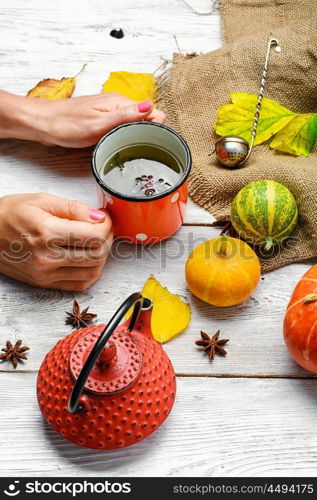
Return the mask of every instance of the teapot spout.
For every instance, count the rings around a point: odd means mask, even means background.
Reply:
[[[152,301],[148,298],[144,298],[143,304],[137,303],[134,308],[131,318],[128,323],[127,329],[131,332],[133,329],[139,331],[143,334],[151,338],[153,338],[151,327],[151,321],[153,305]]]

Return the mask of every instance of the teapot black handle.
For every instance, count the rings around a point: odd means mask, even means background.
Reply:
[[[140,293],[134,293],[127,298],[120,306],[100,335],[89,355],[74,385],[68,404],[69,411],[73,414],[78,412],[82,409],[78,402],[84,388],[86,382],[95,363],[109,339],[128,311],[133,305],[135,306],[133,311],[128,329],[130,331],[132,330],[137,320],[144,302],[148,300],[143,297]]]

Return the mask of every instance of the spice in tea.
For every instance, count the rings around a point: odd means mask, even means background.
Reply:
[[[169,152],[161,148],[147,144],[126,147],[112,155],[105,163],[102,170],[102,177],[106,185],[111,189],[123,195],[128,195],[140,198],[148,198],[163,193],[179,182],[183,173],[181,166],[175,157]]]

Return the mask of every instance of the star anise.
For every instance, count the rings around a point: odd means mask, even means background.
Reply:
[[[89,308],[89,307],[85,308],[82,312],[80,309],[78,302],[74,299],[73,306],[73,310],[74,311],[70,312],[65,311],[68,316],[66,320],[66,324],[71,324],[74,328],[77,327],[77,330],[78,329],[89,326],[87,324],[97,317],[97,314],[90,313],[88,312]]]
[[[14,346],[10,341],[6,341],[6,347],[2,348],[3,353],[1,354],[0,355],[0,360],[7,361],[11,361],[14,368],[17,368],[18,362],[18,360],[26,360],[28,359],[24,352],[30,349],[26,346],[21,347],[22,341],[23,340],[17,340],[17,341]]]
[[[230,339],[219,339],[220,331],[219,329],[211,338],[205,332],[201,331],[201,339],[194,341],[196,345],[203,347],[203,351],[209,351],[209,360],[213,360],[216,352],[222,355],[226,355],[227,352],[222,346],[226,344]]]

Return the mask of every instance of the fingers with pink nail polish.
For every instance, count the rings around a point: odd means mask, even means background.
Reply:
[[[153,106],[151,100],[144,100],[138,104],[138,111],[141,113],[145,113],[151,111]]]
[[[105,219],[106,215],[103,211],[96,209],[92,208],[90,211],[90,218],[95,221],[101,221]]]
[[[157,119],[154,121],[163,122],[165,118],[164,113],[154,109],[153,104],[151,100],[145,100],[141,102],[135,102],[126,106],[122,106],[108,114],[108,119],[111,114],[111,122],[113,127],[121,124],[135,121],[151,119]]]

